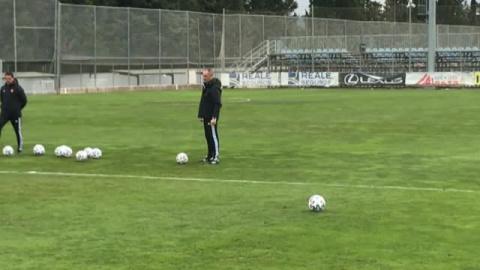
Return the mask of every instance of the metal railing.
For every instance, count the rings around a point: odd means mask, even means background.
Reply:
[[[267,60],[269,55],[278,51],[277,45],[278,41],[274,40],[266,40],[246,54],[238,61],[232,66],[237,70],[246,72],[255,71]]]

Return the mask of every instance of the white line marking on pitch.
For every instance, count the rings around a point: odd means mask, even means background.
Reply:
[[[274,181],[239,180],[217,179],[192,178],[174,177],[152,176],[130,175],[95,174],[79,173],[49,172],[44,172],[30,171],[26,172],[16,171],[0,171],[0,174],[9,175],[30,175],[51,176],[80,177],[120,179],[133,179],[156,180],[181,181],[207,182],[228,183],[254,184],[275,185],[306,186],[322,186],[336,188],[372,189],[389,190],[423,191],[440,192],[465,193],[480,194],[480,190],[454,189],[431,188],[427,187],[390,186],[363,185],[355,184],[339,184],[317,183],[298,182]]]

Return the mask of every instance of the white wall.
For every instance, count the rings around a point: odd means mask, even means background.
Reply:
[[[24,89],[27,95],[30,94],[43,94],[56,93],[55,88],[55,82],[53,78],[19,78],[19,82],[20,84]]]
[[[173,84],[171,75],[142,75],[138,76],[139,83],[137,80],[137,76],[132,76],[122,75],[115,73],[98,73],[96,79],[96,85],[95,82],[95,78],[93,74],[77,74],[61,75],[61,88],[82,87],[96,87],[115,86],[144,85]],[[188,84],[188,78],[187,74],[174,74],[174,84]],[[128,81],[130,76],[130,82]]]

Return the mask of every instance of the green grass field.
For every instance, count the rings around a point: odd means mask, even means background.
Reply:
[[[0,157],[0,269],[306,269],[480,269],[479,245],[480,241],[480,93],[474,91],[364,90],[225,90],[223,94],[224,107],[219,128],[221,147],[221,163],[218,167],[197,163],[206,151],[203,128],[196,118],[200,91],[151,92],[30,97],[30,103],[24,113],[23,125],[26,147],[24,156]],[[104,159],[84,163],[54,157],[53,150],[64,143],[77,150],[89,146],[102,148]],[[314,214],[307,209],[308,196],[321,193],[327,200],[327,211]],[[0,145],[15,145],[13,129],[6,125]],[[191,162],[183,167],[174,162],[178,152],[187,152]],[[32,147],[38,143],[45,145],[48,153],[43,157],[32,156]]]

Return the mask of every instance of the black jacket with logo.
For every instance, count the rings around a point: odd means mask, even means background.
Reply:
[[[202,94],[199,107],[198,118],[209,119],[215,118],[219,120],[220,110],[222,106],[221,99],[222,89],[221,81],[214,77],[213,80],[207,83],[204,83],[203,88]]]
[[[1,87],[0,91],[1,113],[2,117],[10,119],[14,119],[22,117],[22,109],[26,106],[27,102],[27,98],[25,94],[24,90],[18,83],[14,83],[10,85],[6,84]]]

